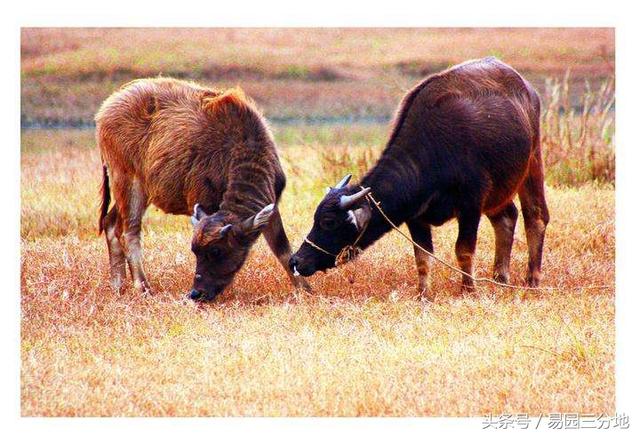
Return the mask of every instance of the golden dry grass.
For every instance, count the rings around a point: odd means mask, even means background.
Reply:
[[[456,296],[458,276],[441,267],[436,267],[431,281],[438,295],[433,305],[415,301],[415,273],[411,247],[390,233],[356,262],[311,279],[315,295],[296,298],[279,266],[261,239],[232,287],[214,304],[199,306],[183,298],[193,275],[194,260],[189,251],[190,229],[187,217],[172,217],[150,210],[143,229],[146,266],[156,294],[145,298],[130,289],[117,296],[108,287],[106,246],[95,232],[100,165],[91,132],[23,132],[21,197],[22,201],[21,405],[23,416],[98,415],[216,415],[463,416],[508,412],[548,413],[553,412],[613,413],[615,409],[614,291],[589,289],[587,285],[614,284],[614,191],[611,185],[586,184],[578,188],[557,187],[547,189],[552,220],[548,230],[544,261],[545,285],[558,287],[555,291],[531,292],[484,288],[472,296]],[[339,145],[330,149],[315,147],[313,134],[282,129],[276,132],[289,181],[281,206],[288,234],[296,246],[309,228],[314,207],[333,176],[317,164],[333,151],[336,156],[352,155],[337,172],[363,161],[367,147]],[[477,274],[488,276],[492,262],[493,238],[489,224],[483,219],[477,251]],[[434,231],[436,252],[452,262],[455,224],[450,223]],[[512,264],[512,278],[521,283],[526,268],[526,244],[520,220]],[[370,134],[353,129],[354,137],[329,134],[318,142],[370,143]]]

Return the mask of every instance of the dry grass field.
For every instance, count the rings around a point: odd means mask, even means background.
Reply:
[[[615,199],[614,50],[612,29],[362,29],[352,30],[196,29],[22,29],[21,254],[21,415],[25,416],[471,416],[506,413],[548,414],[552,412],[615,413]],[[189,78],[222,87],[239,83],[261,106],[271,121],[289,183],[280,203],[285,227],[296,249],[311,226],[313,212],[326,187],[350,171],[356,178],[375,162],[390,129],[386,123],[405,90],[426,74],[464,59],[494,54],[532,78],[544,99],[543,136],[550,213],[543,264],[543,285],[551,288],[537,291],[481,286],[475,294],[458,296],[458,275],[437,265],[430,280],[437,295],[433,304],[418,301],[413,250],[401,237],[391,232],[354,262],[311,278],[313,294],[297,293],[261,238],[232,286],[212,304],[197,304],[185,298],[193,276],[195,259],[190,251],[191,227],[188,217],[169,216],[150,208],[143,223],[144,254],[153,294],[144,297],[129,287],[119,296],[109,289],[107,250],[103,237],[96,234],[101,167],[92,129],[27,129],[52,124],[89,126],[97,106],[110,92],[132,77],[163,74]],[[476,275],[489,277],[493,260],[493,230],[484,217],[479,234]],[[510,274],[517,285],[523,284],[527,260],[523,221],[519,218]],[[453,264],[456,223],[434,229],[435,253]]]
[[[22,170],[22,414],[27,415],[425,415],[463,416],[505,412],[614,412],[614,291],[588,289],[588,285],[614,284],[614,189],[609,185],[586,184],[579,188],[553,187],[548,190],[552,221],[548,231],[545,262],[545,285],[559,287],[553,291],[514,291],[488,287],[466,298],[456,295],[458,276],[437,266],[432,283],[438,294],[434,305],[415,300],[415,273],[411,247],[391,233],[354,263],[311,279],[315,294],[296,296],[279,266],[261,239],[232,287],[214,304],[199,306],[185,299],[195,265],[189,249],[190,229],[189,219],[150,211],[143,232],[147,268],[155,294],[145,298],[130,289],[120,296],[108,289],[106,246],[96,234],[97,197],[100,165],[91,133],[38,131],[23,133]],[[368,147],[322,146],[296,142],[294,128],[276,129],[290,183],[281,203],[286,229],[297,246],[311,223],[313,210],[330,178],[317,163],[330,154],[338,157],[367,155]],[[478,253],[478,274],[490,274],[493,236],[488,222],[482,221]],[[454,262],[455,224],[448,224],[435,231],[436,252]],[[514,249],[512,276],[521,282],[526,268],[526,247],[521,221]]]
[[[575,90],[583,90],[585,78],[596,84],[614,72],[614,33],[612,29],[547,29],[543,28],[483,29],[137,29],[30,29],[22,29],[21,47],[22,123],[77,125],[90,122],[97,107],[108,95],[124,83],[135,78],[162,75],[193,79],[212,85],[227,87],[239,84],[259,103],[270,119],[315,118],[390,117],[405,92],[424,76],[465,60],[493,55],[505,60],[523,73],[541,90],[547,77],[562,77],[569,68]]]

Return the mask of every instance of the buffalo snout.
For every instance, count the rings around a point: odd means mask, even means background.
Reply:
[[[311,262],[305,261],[305,259],[298,254],[294,254],[289,261],[289,267],[294,275],[300,275],[306,277],[313,275],[316,271],[315,267],[313,266]]]
[[[199,290],[192,287],[188,295],[189,298],[195,301],[213,301],[220,292],[203,290]]]

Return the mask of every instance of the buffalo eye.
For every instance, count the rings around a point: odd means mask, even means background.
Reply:
[[[324,229],[329,230],[335,230],[337,227],[337,221],[333,218],[325,218],[321,220],[321,225]]]
[[[206,255],[209,260],[215,260],[219,257],[221,253],[219,248],[217,247],[212,247],[208,249]]]

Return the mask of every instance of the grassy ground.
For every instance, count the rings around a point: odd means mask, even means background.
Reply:
[[[442,267],[436,267],[431,281],[438,294],[434,304],[415,301],[415,273],[411,247],[390,233],[354,263],[311,279],[315,295],[295,297],[280,266],[261,239],[234,284],[216,303],[200,307],[183,298],[193,274],[194,260],[189,250],[190,228],[187,217],[173,217],[151,210],[145,221],[143,233],[147,270],[156,294],[145,298],[130,289],[117,296],[108,287],[106,245],[95,235],[100,166],[91,131],[25,131],[22,138],[22,235],[21,397],[22,415],[434,415],[461,416],[508,412],[548,413],[552,412],[615,413],[614,291],[589,289],[588,284],[614,284],[614,188],[589,182],[578,187],[549,187],[548,195],[552,221],[548,229],[544,261],[545,285],[558,287],[553,291],[530,292],[483,288],[472,296],[456,296],[458,277]],[[289,182],[281,203],[285,226],[296,247],[310,226],[312,214],[325,186],[346,170],[360,171],[376,154],[368,145],[382,143],[387,128],[375,126],[307,128],[283,127],[275,128]],[[478,245],[477,272],[484,277],[490,273],[494,240],[489,223],[483,219]],[[452,262],[456,226],[450,222],[434,232],[435,252]],[[522,221],[518,223],[511,275],[521,283],[527,264]]]
[[[270,118],[390,116],[404,93],[422,77],[468,59],[494,55],[520,70],[543,92],[545,78],[562,76],[570,68],[575,97],[583,92],[585,78],[596,84],[614,73],[614,29],[506,29],[23,29],[21,41],[22,113],[23,123],[62,123],[79,124],[90,122],[101,101],[125,82],[138,77],[163,75],[194,79],[210,85],[225,87],[240,83],[262,107]]]
[[[213,305],[199,306],[183,298],[193,276],[194,259],[189,250],[191,231],[188,217],[167,216],[150,208],[143,226],[145,262],[155,294],[145,298],[130,289],[117,296],[108,287],[106,245],[96,231],[100,165],[91,130],[23,130],[21,149],[21,402],[23,415],[430,415],[460,416],[526,412],[533,414],[555,412],[613,413],[615,404],[614,290],[588,287],[614,284],[614,184],[615,180],[614,71],[614,31],[608,29],[23,29],[21,41],[21,125],[89,125],[100,102],[124,82],[142,76],[173,75],[220,87],[241,84],[271,119],[289,181],[281,205],[286,229],[296,248],[309,229],[315,207],[325,188],[350,171],[359,177],[375,160],[386,140],[388,125],[352,123],[353,119],[379,120],[390,117],[405,91],[426,75],[467,59],[495,55],[518,69],[535,84],[543,98],[542,134],[551,215],[544,260],[545,284],[556,290],[529,292],[486,287],[471,296],[457,296],[458,276],[441,267],[434,268],[432,284],[438,295],[433,305],[416,301],[413,249],[390,233],[354,263],[312,278],[313,296],[295,296],[282,270],[261,239],[234,283]],[[483,219],[478,243],[477,274],[490,275],[494,239],[489,223]],[[436,252],[452,263],[456,226],[451,222],[433,232]],[[526,243],[520,219],[512,263],[512,278],[521,284],[526,268]],[[289,126],[283,121],[328,118],[339,124]]]

